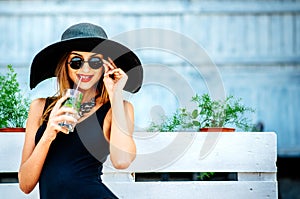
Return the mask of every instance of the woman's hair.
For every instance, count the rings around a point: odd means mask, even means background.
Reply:
[[[63,95],[66,89],[72,88],[74,87],[74,83],[71,79],[68,74],[68,68],[67,64],[68,58],[71,53],[70,52],[64,54],[58,63],[55,73],[55,74],[57,78],[58,91],[56,95],[52,97],[52,102],[43,110],[45,110],[42,117],[41,123],[48,121],[49,116],[53,108],[56,103]],[[103,82],[103,75],[102,75],[96,87],[96,92],[95,101],[99,98],[101,99],[101,103],[106,103],[109,99],[109,97]],[[47,105],[46,103],[45,106]]]

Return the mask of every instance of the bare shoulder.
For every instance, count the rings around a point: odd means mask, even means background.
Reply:
[[[111,125],[112,123],[112,108],[111,106],[105,117],[103,125],[103,130],[105,138],[106,138],[108,142],[110,138]],[[124,107],[125,113],[127,117],[128,121],[133,121],[134,115],[134,110],[133,106],[129,101],[123,100]],[[133,127],[130,128],[133,129]]]
[[[38,99],[34,99],[31,103],[30,107],[32,108],[43,109],[45,104],[46,99],[44,98],[36,98]]]
[[[124,102],[124,107],[128,110],[129,110],[133,111],[134,107],[133,106],[131,102],[130,104],[130,102],[126,100],[122,101]]]
[[[130,111],[133,112],[134,108],[132,104],[133,103],[128,102],[130,101],[124,100],[123,99],[124,107],[125,109]],[[111,117],[112,112],[112,108],[110,108],[107,114],[109,118],[110,117]]]
[[[40,118],[42,116],[44,107],[45,105],[46,99],[44,98],[38,98],[36,99],[35,99],[31,102],[29,112],[28,119],[33,117],[36,118]]]
[[[38,98],[36,99],[35,99],[31,102],[30,107],[29,113],[30,112],[34,112],[35,114],[42,113],[43,110],[45,105],[46,99],[44,98]]]

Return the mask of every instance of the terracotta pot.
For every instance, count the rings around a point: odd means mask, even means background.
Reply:
[[[201,127],[200,132],[235,132],[235,128],[219,127],[209,127],[207,128],[202,128]]]
[[[25,132],[25,128],[15,127],[17,128],[0,128],[0,132]]]

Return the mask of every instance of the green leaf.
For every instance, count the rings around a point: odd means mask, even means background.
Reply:
[[[195,126],[200,126],[201,125],[199,121],[192,121],[192,124]]]
[[[192,113],[192,118],[195,119],[198,117],[198,110],[196,108]]]

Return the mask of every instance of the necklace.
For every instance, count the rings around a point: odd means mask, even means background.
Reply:
[[[78,113],[81,118],[85,113],[87,113],[91,111],[91,110],[95,105],[95,99],[93,98],[89,101],[81,104],[80,107],[79,113]]]

